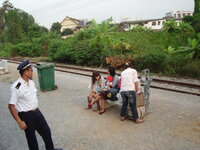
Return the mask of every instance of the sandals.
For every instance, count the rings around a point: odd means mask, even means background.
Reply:
[[[84,110],[92,109],[92,104],[90,103],[88,103],[88,107],[83,109],[86,109]]]
[[[127,117],[121,117],[121,121],[123,121],[127,119]]]
[[[97,108],[92,111],[96,112],[100,110],[100,109],[101,108]]]
[[[99,114],[100,115],[101,115],[107,111],[105,109],[104,111],[100,111]]]
[[[142,123],[144,121],[141,119],[137,119],[136,118],[135,123]]]
[[[92,109],[92,107],[90,106],[86,107],[88,108],[84,108],[84,110]]]

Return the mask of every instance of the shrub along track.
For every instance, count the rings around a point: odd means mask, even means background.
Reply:
[[[150,87],[153,88],[170,91],[181,93],[189,94],[194,95],[200,96],[200,84],[175,81],[165,79],[161,79],[157,78],[153,77],[155,78],[152,78],[152,82]],[[107,72],[103,70],[95,69],[73,66],[57,64],[55,66],[55,70],[57,71],[79,75],[91,77],[91,72],[96,71],[100,72],[102,74],[107,74]],[[4,59],[11,63],[15,63],[18,64],[25,59],[23,58],[0,58],[0,60]],[[31,63],[37,65],[35,64],[37,63],[33,62]],[[117,74],[120,75],[120,73]]]

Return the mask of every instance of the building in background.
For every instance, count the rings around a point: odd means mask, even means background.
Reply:
[[[193,14],[193,12],[191,11],[173,11],[166,13],[166,16],[164,17],[170,18],[181,19],[185,17],[186,16],[192,16]]]
[[[190,16],[194,13],[191,11],[173,11],[166,13],[166,16],[162,18],[156,19],[139,20],[129,21],[130,20],[125,20],[120,23],[120,29],[124,30],[122,31],[127,31],[133,28],[138,25],[140,25],[149,29],[156,30],[160,30],[162,29],[165,22],[169,19],[175,19],[176,22],[181,22],[183,18],[183,17],[188,16]]]
[[[72,18],[68,16],[66,17],[62,20],[60,24],[61,24],[61,32],[62,32],[66,29],[70,29],[74,32],[76,32],[81,28],[85,26],[88,20],[86,19],[78,19]]]

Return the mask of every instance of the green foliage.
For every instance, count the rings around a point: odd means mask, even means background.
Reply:
[[[137,61],[136,65],[140,71],[141,68],[141,70],[145,68],[147,68],[151,70],[151,72],[159,73],[161,72],[165,72],[165,68],[166,69],[168,65],[167,66],[168,62],[167,57],[165,53],[157,51],[151,51],[145,54],[144,55],[144,56],[139,57],[134,61],[138,60]]]
[[[196,14],[192,16],[187,16],[183,18],[184,21],[190,23],[191,25],[192,27],[193,25],[193,29],[194,28],[196,32],[200,32],[200,14]]]
[[[37,38],[41,36],[45,33],[47,32],[46,28],[42,27],[37,24],[34,24],[28,27],[28,31],[27,34],[30,39],[35,38]]]
[[[35,24],[35,21],[33,17],[27,13],[22,10],[15,8],[14,7],[9,1],[5,1],[2,7],[0,7],[0,42],[5,42],[3,43],[10,42],[16,44],[20,42],[30,42],[30,39],[35,37],[39,37],[44,34],[48,32],[48,29],[37,24]]]
[[[70,29],[69,28],[65,29],[62,33],[62,36],[66,36],[74,34],[72,33],[74,32]]]
[[[78,40],[85,40],[93,38],[95,36],[94,32],[90,29],[89,29],[85,28],[87,29],[81,30],[77,33],[76,38]]]
[[[189,24],[191,23],[184,22],[180,22],[177,28],[179,32],[180,31],[183,35],[183,33],[193,31],[193,29],[191,25]]]
[[[169,32],[170,33],[177,32],[178,31],[178,27],[177,22],[173,19],[169,19],[169,20],[165,22],[163,27],[165,31]]]
[[[50,57],[54,60],[57,61],[66,62],[70,62],[71,60],[71,49],[72,49],[71,45],[67,42],[63,41],[65,40],[58,39],[54,39],[56,40],[51,40],[49,46],[48,52],[49,56]]]
[[[197,32],[200,32],[200,14],[195,15],[193,16],[193,20],[191,24]]]
[[[14,45],[11,50],[11,55],[14,56],[21,56],[25,57],[26,56],[33,56],[32,49],[31,51],[32,44],[30,43],[20,43],[15,45]]]
[[[32,25],[33,24],[35,24],[35,21],[32,15],[30,15],[27,13],[21,10],[18,10],[19,15],[21,19],[21,23],[23,31],[23,32],[27,32],[28,31],[28,27]]]
[[[177,53],[181,53],[185,56],[184,57],[191,59],[191,58],[198,59],[200,58],[200,33],[198,34],[197,35],[197,39],[194,39],[188,38],[188,46],[182,47],[180,47],[177,51]]]
[[[56,22],[52,24],[50,30],[51,31],[56,32],[60,34],[61,32],[60,33],[61,25],[59,22]]]
[[[98,47],[94,47],[88,48],[89,47],[88,43],[81,42],[77,42],[75,46],[74,44],[74,49],[77,51],[74,51],[73,56],[75,63],[81,65],[100,65],[101,63],[102,51]]]
[[[184,22],[192,23],[193,19],[193,16],[185,16],[183,19]]]
[[[19,12],[15,9],[13,10],[8,11],[8,13],[6,13],[5,17],[6,27],[5,31],[7,36],[7,41],[17,43],[15,42],[19,42],[19,41],[22,37],[23,36],[23,32],[20,16],[18,13]]]
[[[10,10],[14,9],[14,7],[12,3],[10,2],[8,1],[10,0],[5,0],[2,5],[3,10],[6,12]]]
[[[5,44],[0,44],[0,57],[9,57],[11,54],[11,49],[13,46],[13,44],[9,43]]]
[[[181,67],[182,68],[178,70],[178,74],[185,76],[192,77],[196,77],[200,79],[200,61],[190,61],[186,63]]]
[[[125,41],[123,40],[125,39],[122,39],[118,41],[116,40],[113,46],[113,50],[117,52],[118,53],[114,53],[116,56],[116,54],[125,55],[130,53],[131,48],[131,44],[129,42]]]
[[[167,46],[169,47],[165,50],[163,51],[165,52],[169,55],[171,56],[172,55],[177,51],[174,50],[176,49],[171,46]]]
[[[194,15],[200,14],[200,0],[194,0],[195,5],[194,10]]]

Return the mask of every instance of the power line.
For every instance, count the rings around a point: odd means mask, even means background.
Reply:
[[[63,0],[65,1],[61,1],[56,4],[55,4],[48,6],[43,7],[35,10],[31,11],[31,13],[39,13],[45,11],[49,11],[53,9],[53,10],[58,8],[65,7],[65,5],[70,5],[77,2],[82,1],[80,0],[67,0],[69,1]]]
[[[102,3],[106,1],[109,1],[107,0],[100,0],[102,1],[97,0],[95,1],[91,2],[93,3],[82,5],[76,6],[68,8],[65,7],[67,6],[62,6],[62,8],[60,7],[58,12],[53,13],[56,15],[62,13],[66,13],[71,12],[76,10],[81,9],[88,7],[89,7]],[[40,14],[44,16],[47,12],[48,13],[50,12],[46,11],[42,14]],[[49,11],[53,12],[51,11],[56,11],[56,9],[51,10],[53,9],[49,10]],[[81,0],[77,0],[79,1]],[[49,17],[51,17],[50,15]]]

